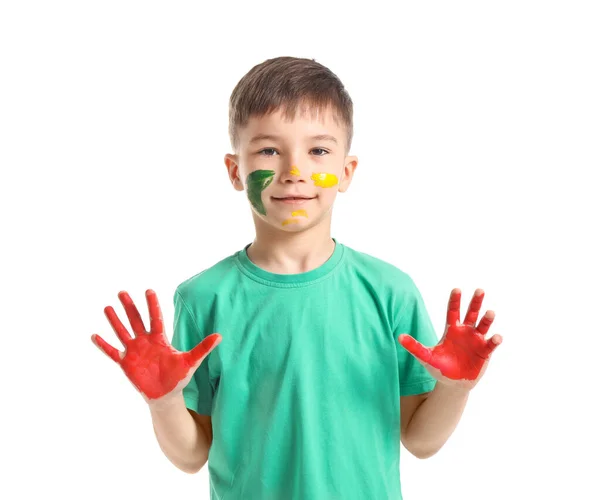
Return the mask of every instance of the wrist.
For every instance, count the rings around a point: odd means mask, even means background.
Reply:
[[[185,406],[185,404],[182,391],[177,391],[177,392],[168,394],[160,398],[147,400],[146,401],[151,412],[161,412],[168,411],[178,405],[182,405]]]
[[[449,382],[440,381],[438,380],[435,386],[434,391],[441,394],[452,397],[466,397],[470,392],[470,388],[463,385],[459,383]]]

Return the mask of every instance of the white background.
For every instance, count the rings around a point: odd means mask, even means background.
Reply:
[[[3,464],[1,498],[208,498],[208,469],[187,476],[170,464],[157,446],[146,405],[118,367],[91,345],[92,332],[119,345],[102,311],[109,303],[127,321],[116,294],[126,289],[146,314],[144,291],[152,287],[159,296],[167,324],[172,325],[174,288],[182,281],[240,249],[254,238],[248,201],[228,181],[222,156],[229,151],[226,104],[234,85],[253,65],[280,54],[313,58],[331,68],[344,82],[355,103],[355,138],[352,151],[360,160],[351,189],[338,197],[331,234],[346,245],[394,263],[414,278],[441,335],[450,289],[458,286],[468,298],[478,286],[487,292],[483,307],[497,312],[491,331],[504,336],[483,379],[473,392],[458,428],[438,455],[423,461],[402,452],[401,475],[405,499],[462,499],[599,498],[597,380],[599,273],[600,62],[600,18],[594,2],[518,1],[495,2],[389,2],[238,2],[48,2],[6,1],[0,8],[0,102],[2,353],[1,452]]]

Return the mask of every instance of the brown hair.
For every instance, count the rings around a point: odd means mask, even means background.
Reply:
[[[232,147],[237,152],[239,145],[238,128],[246,126],[251,116],[263,116],[282,108],[286,119],[293,120],[299,107],[312,111],[323,111],[330,106],[333,111],[335,120],[347,128],[346,143],[346,155],[349,150],[353,135],[353,103],[348,93],[340,80],[331,70],[312,59],[285,56],[266,60],[250,69],[235,86],[230,97],[229,106],[229,134]]]

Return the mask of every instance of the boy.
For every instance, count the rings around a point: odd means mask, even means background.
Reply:
[[[230,98],[230,137],[234,153],[224,156],[229,178],[235,190],[247,192],[257,235],[251,244],[179,285],[174,295],[175,319],[172,347],[168,344],[156,295],[149,289],[146,294],[151,318],[150,334],[146,333],[140,315],[125,291],[119,294],[137,337],[131,337],[109,306],[104,311],[127,350],[122,354],[95,335],[91,340],[120,365],[148,402],[157,439],[166,456],[183,471],[195,473],[208,461],[212,499],[245,500],[324,499],[402,499],[399,474],[400,440],[415,457],[426,458],[437,452],[456,428],[469,393],[483,373],[491,352],[502,341],[499,335],[484,339],[494,316],[489,310],[475,329],[484,291],[476,290],[463,325],[459,320],[460,290],[451,291],[446,331],[437,346],[437,338],[420,294],[411,277],[392,265],[347,247],[330,236],[332,207],[337,193],[347,191],[359,160],[348,154],[352,138],[352,100],[335,74],[314,60],[280,56],[253,67],[238,83]]]

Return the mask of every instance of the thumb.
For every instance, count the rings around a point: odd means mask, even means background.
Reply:
[[[501,344],[503,339],[500,335],[496,334],[491,337],[491,338],[487,340],[485,345],[482,350],[484,359],[488,359],[494,350]]]
[[[207,337],[191,350],[185,353],[184,354],[189,365],[195,368],[198,368],[204,359],[222,340],[222,336],[216,332]]]
[[[414,356],[421,361],[430,364],[431,356],[432,356],[431,349],[426,347],[411,336],[407,334],[400,334],[398,338],[401,345]]]

